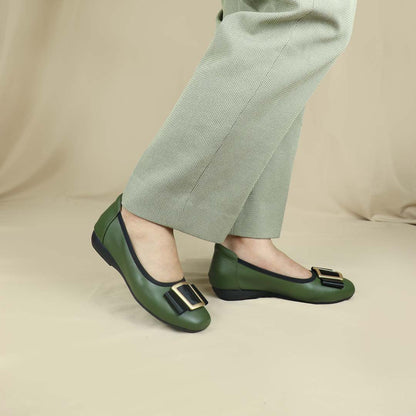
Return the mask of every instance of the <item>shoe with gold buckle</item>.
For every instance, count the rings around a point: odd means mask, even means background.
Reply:
[[[122,193],[117,198],[101,215],[96,223],[91,237],[91,241],[94,248],[103,259],[120,273],[134,298],[146,311],[161,321],[177,329],[190,332],[197,332],[206,328],[210,323],[210,316],[205,306],[208,302],[195,285],[186,281],[184,276],[180,281],[169,283],[161,282],[153,278],[143,266],[137,257],[121,214],[121,207]]]
[[[265,269],[239,258],[235,252],[216,242],[208,276],[214,291],[222,300],[240,300],[264,297],[277,297],[285,299],[318,304],[339,302],[350,298],[355,292],[354,284],[339,272],[329,268],[314,266],[310,268],[312,275],[308,278],[298,278],[287,276]]]

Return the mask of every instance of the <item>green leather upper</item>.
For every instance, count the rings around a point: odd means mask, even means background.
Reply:
[[[121,194],[115,202],[109,206],[96,223],[94,229],[101,242],[115,260],[125,279],[131,291],[142,306],[154,315],[163,321],[172,325],[183,328],[190,331],[198,331],[207,327],[210,322],[210,316],[205,307],[200,307],[191,311],[186,311],[179,315],[172,308],[163,295],[170,290],[172,284],[150,281],[138,268],[132,256],[123,233],[119,219],[117,215],[121,207]]]
[[[94,230],[98,237],[101,242],[103,242],[105,234],[109,226],[116,217],[120,211],[121,207],[122,194],[120,194],[112,204],[103,212],[94,226]]]
[[[218,289],[229,290],[254,290],[272,292],[282,296],[306,302],[317,303],[327,303],[336,302],[351,297],[355,290],[353,283],[349,279],[343,278],[344,286],[342,289],[323,285],[317,276],[311,281],[299,278],[294,281],[287,280],[261,272],[238,262],[238,256],[231,250],[221,244],[216,243],[209,273],[210,282],[212,286]]]

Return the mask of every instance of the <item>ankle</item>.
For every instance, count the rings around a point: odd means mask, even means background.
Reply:
[[[252,249],[265,247],[268,246],[272,243],[270,238],[253,238],[234,235],[229,234],[225,239],[222,244],[226,247],[234,251],[240,249],[248,248]]]
[[[126,208],[122,207],[121,210],[121,215],[127,227],[134,233],[136,237],[141,236],[145,237],[154,235],[155,233],[159,236],[167,235],[168,236],[173,236],[173,228],[169,227],[159,224],[138,216],[127,210]]]

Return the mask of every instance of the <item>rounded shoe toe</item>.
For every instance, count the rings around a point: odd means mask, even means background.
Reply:
[[[352,297],[355,292],[355,286],[351,280],[344,278],[343,281],[344,282],[343,295],[344,299],[348,299],[348,298]]]
[[[198,332],[203,330],[208,327],[211,321],[210,315],[208,311],[205,307],[201,307],[192,311],[187,311],[182,314],[180,318],[180,326],[184,329],[190,332]]]
[[[334,289],[333,296],[330,297],[330,300],[328,299],[329,302],[332,303],[343,301],[348,299],[353,295],[355,291],[355,287],[353,283],[353,282],[348,279],[345,278],[343,279],[344,287],[341,289]],[[335,293],[335,290],[339,291]]]

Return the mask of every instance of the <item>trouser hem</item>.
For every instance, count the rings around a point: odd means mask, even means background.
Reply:
[[[270,230],[251,232],[252,231],[236,230],[235,231],[231,230],[228,234],[230,234],[236,236],[244,237],[248,238],[269,239],[279,238],[281,235],[280,231],[278,232],[274,232]]]
[[[132,199],[123,194],[122,199],[122,205],[129,211],[138,216],[148,220],[171,228],[210,242],[221,243],[224,241],[228,234],[250,238],[279,238],[281,233],[280,228],[267,227],[263,229],[248,230],[248,228],[235,227],[235,217],[212,208],[195,206],[190,201],[184,209],[179,204],[171,203],[155,207],[153,201],[148,201],[152,203],[147,205],[145,200],[139,200],[137,196]]]
[[[137,195],[133,198],[128,197],[123,192],[122,201],[122,205],[129,211],[138,216],[148,220],[171,228],[210,242],[219,243],[224,241],[235,220],[235,216],[227,214],[211,208],[196,206],[189,202],[185,208],[178,203],[172,202],[155,206],[154,201],[150,200],[148,205],[145,200],[140,199]]]

